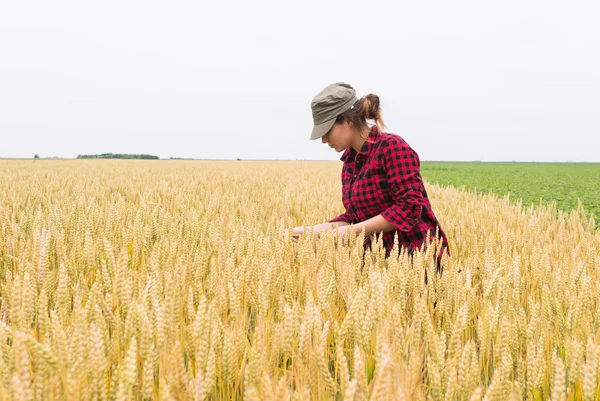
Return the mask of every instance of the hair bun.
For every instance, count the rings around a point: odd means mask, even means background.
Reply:
[[[357,127],[362,126],[366,124],[365,120],[374,120],[380,132],[385,131],[385,125],[381,116],[382,112],[380,106],[380,99],[376,94],[371,93],[364,95],[360,98],[346,111],[338,116],[336,123],[340,124],[345,120],[347,120]]]
[[[364,96],[364,112],[365,118],[370,119],[377,119],[379,112],[379,104],[380,104],[378,95],[373,94],[369,94]]]

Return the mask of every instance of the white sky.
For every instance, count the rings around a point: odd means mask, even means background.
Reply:
[[[161,157],[337,160],[341,155],[319,141],[309,141],[312,126],[311,99],[328,84],[339,81],[351,83],[359,97],[370,92],[380,95],[388,132],[399,134],[419,153],[421,160],[600,161],[600,1],[459,0],[445,1],[272,1],[161,1],[140,0],[66,1],[0,0],[0,157],[70,157],[93,153],[148,153]]]

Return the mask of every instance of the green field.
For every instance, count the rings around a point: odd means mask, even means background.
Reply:
[[[578,207],[578,199],[582,202],[586,215],[593,214],[596,226],[600,228],[600,163],[547,163],[495,162],[421,162],[421,174],[427,182],[444,186],[464,187],[469,190],[474,190],[479,193],[493,193],[502,196],[509,194],[512,201],[522,200],[524,208],[531,205],[548,204],[556,200],[557,209],[567,212]]]

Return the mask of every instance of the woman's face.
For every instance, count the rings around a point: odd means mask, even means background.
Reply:
[[[353,138],[355,134],[351,124],[346,120],[341,124],[334,124],[330,130],[322,138],[322,143],[327,143],[331,147],[337,152],[340,152],[351,146]]]

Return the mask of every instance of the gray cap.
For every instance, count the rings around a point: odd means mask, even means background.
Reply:
[[[343,82],[337,82],[327,86],[312,99],[311,105],[314,124],[310,138],[312,140],[320,138],[326,134],[330,130],[338,116],[352,107],[357,100],[356,92],[351,85]]]

